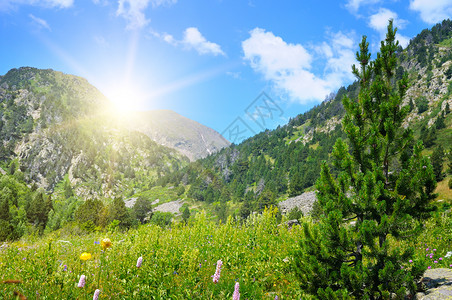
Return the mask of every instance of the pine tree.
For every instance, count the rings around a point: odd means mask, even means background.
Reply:
[[[445,156],[444,150],[441,144],[439,146],[435,148],[432,154],[431,158],[431,162],[433,169],[434,174],[437,181],[441,181],[443,179],[444,175],[442,169],[443,171],[443,167]]]
[[[300,243],[300,248],[295,257],[298,273],[304,290],[323,299],[381,299],[396,295],[403,298],[407,290],[412,294],[416,291],[415,279],[421,276],[425,266],[419,261],[402,270],[402,266],[411,257],[414,249],[402,250],[390,246],[389,236],[399,240],[417,233],[421,230],[423,221],[432,209],[429,202],[434,198],[435,179],[429,159],[421,154],[423,148],[422,143],[414,144],[411,130],[403,128],[402,123],[409,110],[408,106],[402,108],[402,99],[407,89],[408,80],[406,75],[393,86],[396,63],[395,53],[398,44],[395,40],[396,31],[390,19],[387,34],[375,61],[371,62],[367,39],[363,37],[357,57],[361,67],[352,66],[353,73],[357,76],[361,88],[356,102],[344,96],[343,103],[346,113],[342,124],[348,138],[348,143],[338,138],[333,151],[333,164],[339,174],[334,178],[328,165],[323,162],[320,178],[317,182],[317,196],[320,209],[318,223],[304,223],[304,233]],[[413,146],[412,154],[407,163],[402,164],[400,155]]]

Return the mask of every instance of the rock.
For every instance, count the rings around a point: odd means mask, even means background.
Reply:
[[[281,210],[282,213],[286,213],[290,212],[293,208],[297,207],[302,211],[303,215],[306,215],[310,213],[312,209],[313,203],[315,202],[316,198],[316,192],[307,192],[295,197],[289,198],[286,200],[279,203],[278,205]]]
[[[292,226],[296,225],[300,225],[299,221],[296,219],[292,220],[290,220],[286,222],[287,225],[289,229],[293,227]]]
[[[433,300],[448,299],[452,299],[452,270],[444,268],[439,268],[437,269],[430,269],[425,272],[421,282],[427,289],[425,293],[419,293],[416,295],[416,299],[425,300]]]
[[[155,211],[165,212],[169,212],[178,215],[180,214],[180,211],[179,211],[182,206],[184,202],[182,199],[178,199],[180,200],[164,203],[160,205],[155,208]]]
[[[125,201],[125,206],[128,208],[132,208],[135,204],[138,198],[131,198],[126,200]]]

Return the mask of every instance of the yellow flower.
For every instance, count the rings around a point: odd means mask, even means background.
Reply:
[[[85,261],[92,258],[92,255],[89,253],[85,252],[80,255],[80,259]]]
[[[112,245],[112,243],[110,239],[106,238],[101,241],[101,245],[103,249],[104,250],[105,250],[111,247]]]

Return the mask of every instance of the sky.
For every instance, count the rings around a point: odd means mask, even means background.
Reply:
[[[397,39],[404,48],[422,30],[452,16],[452,0],[200,0],[0,0],[0,75],[6,74],[10,69],[26,66],[53,70],[84,77],[110,99],[121,110],[142,110],[169,109],[212,128],[221,133],[232,142],[236,143],[265,129],[273,129],[322,102],[327,96],[355,81],[350,69],[363,34],[368,37],[371,51],[375,56],[390,18],[398,29]]]

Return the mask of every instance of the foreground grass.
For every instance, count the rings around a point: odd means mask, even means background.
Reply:
[[[155,225],[145,225],[127,232],[94,233],[86,236],[60,236],[61,231],[36,240],[31,237],[0,247],[0,299],[16,299],[14,293],[23,295],[30,299],[92,299],[95,289],[101,290],[99,299],[232,299],[235,282],[239,282],[241,299],[294,299],[307,298],[300,289],[300,283],[294,272],[292,259],[303,233],[299,225],[290,229],[277,223],[276,210],[267,210],[261,215],[253,215],[243,225],[229,218],[227,224],[220,224],[208,219],[205,213],[199,213],[191,219],[189,224],[177,223],[171,228],[162,228]],[[422,263],[426,268],[452,268],[452,219],[451,206],[448,202],[443,204],[430,220],[426,223],[424,232],[413,239],[402,241],[391,241],[392,247],[414,247],[415,254],[403,267],[409,270],[412,263]],[[223,261],[219,282],[215,284],[212,279],[218,259]],[[112,242],[112,246],[103,252],[100,241],[108,237]],[[81,275],[86,275],[86,285],[82,288],[77,287]],[[93,256],[85,262],[79,258],[85,251]],[[144,259],[140,268],[136,266],[138,257]]]
[[[241,299],[274,299],[276,295],[281,299],[297,299],[302,296],[297,279],[291,270],[291,254],[297,247],[301,233],[298,226],[289,230],[284,226],[277,226],[275,211],[269,210],[262,215],[251,218],[242,226],[231,219],[225,224],[219,225],[207,220],[205,214],[199,213],[188,226],[177,225],[170,229],[163,229],[154,225],[141,227],[126,233],[93,234],[88,236],[63,239],[56,234],[32,243],[26,241],[16,242],[0,250],[0,281],[21,280],[19,284],[0,284],[0,299],[15,299],[14,290],[29,298],[50,299],[91,299],[96,288],[101,290],[100,299],[223,299],[232,298],[235,282],[240,282]],[[220,280],[216,285],[212,279],[218,259],[223,261]],[[112,242],[112,247],[103,252],[99,241],[108,237]],[[76,287],[81,275],[86,275],[86,285],[82,288]],[[92,253],[92,258],[85,261],[80,260],[80,255],[84,252]],[[136,267],[137,260],[140,256],[144,259],[140,268]]]

